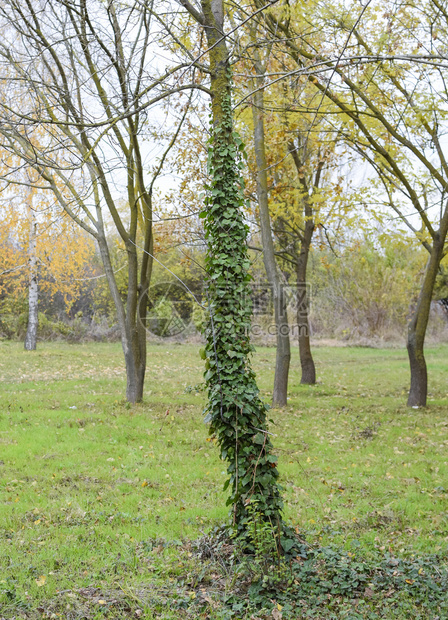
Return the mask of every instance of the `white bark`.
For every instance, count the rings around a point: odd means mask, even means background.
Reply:
[[[29,245],[28,253],[29,273],[28,302],[29,312],[27,330],[24,345],[25,349],[30,351],[36,349],[38,323],[38,267],[36,245],[37,247],[37,223],[35,215],[31,208],[29,208],[30,222]]]

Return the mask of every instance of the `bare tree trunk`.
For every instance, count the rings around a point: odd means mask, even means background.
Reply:
[[[98,235],[98,241],[101,255],[109,287],[117,313],[117,317],[120,330],[122,347],[124,355],[125,361],[127,383],[126,390],[126,397],[129,403],[141,402],[143,395],[143,390],[146,362],[146,331],[143,338],[144,346],[143,344],[144,352],[143,356],[139,340],[137,326],[134,318],[134,326],[129,319],[129,314],[125,312],[124,305],[115,279],[107,242],[104,236]]]
[[[143,337],[143,343],[140,339],[140,334],[139,325],[137,321],[138,311],[138,295],[139,291],[138,282],[138,262],[137,249],[133,241],[129,240],[126,244],[126,248],[128,257],[128,282],[127,299],[125,317],[125,332],[129,340],[129,350],[128,354],[132,360],[129,366],[127,393],[127,399],[132,403],[141,401],[143,396],[143,383],[146,367],[146,337]]]
[[[145,378],[146,369],[147,349],[146,341],[147,331],[147,321],[148,291],[151,279],[153,263],[153,245],[152,222],[152,202],[149,200],[151,219],[146,224],[144,250],[141,263],[140,284],[138,288],[138,300],[136,334],[138,349],[138,385],[141,385],[141,390],[140,401],[143,396],[143,386]]]
[[[28,208],[30,220],[29,247],[29,257],[28,261],[29,265],[28,309],[28,322],[24,345],[26,351],[36,350],[38,323],[38,268],[36,248],[37,242],[37,223],[35,215],[32,209]]]
[[[446,229],[444,234],[438,231],[435,235],[431,252],[427,265],[422,285],[415,310],[408,326],[407,347],[410,365],[411,379],[407,405],[413,407],[425,407],[427,403],[427,368],[424,353],[424,344],[434,286],[443,251],[444,240],[446,235]]]
[[[115,279],[105,236],[99,237],[99,245],[106,276],[117,313],[125,362],[127,383],[126,392],[126,397],[129,403],[141,402],[143,398],[143,392],[146,369],[146,357],[147,353],[146,338],[146,315],[148,294],[153,262],[152,258],[153,246],[153,239],[151,221],[147,225],[143,256],[141,265],[140,284],[138,284],[138,265],[137,248],[132,242],[128,243],[128,282],[127,305],[125,310]]]
[[[314,362],[311,351],[310,340],[309,311],[309,302],[307,286],[307,264],[315,225],[313,209],[310,203],[310,192],[314,192],[319,186],[322,171],[324,164],[323,159],[318,163],[311,189],[302,170],[303,165],[298,151],[293,142],[289,142],[288,149],[295,164],[298,176],[304,192],[303,197],[303,230],[300,236],[300,252],[296,260],[297,304],[297,322],[299,349],[302,373],[301,384],[316,384],[316,374]],[[305,160],[305,152],[301,158]]]
[[[287,405],[287,393],[290,362],[291,357],[289,331],[286,302],[276,263],[271,229],[271,225],[268,202],[268,188],[263,115],[264,107],[264,93],[261,87],[264,79],[259,75],[262,71],[259,61],[256,66],[258,76],[257,81],[258,90],[255,92],[252,106],[254,130],[254,141],[257,169],[257,194],[259,209],[264,264],[269,284],[272,292],[274,308],[277,344],[273,394],[272,401],[273,406],[281,407]]]
[[[309,311],[309,299],[307,287],[307,266],[312,233],[312,229],[308,230],[310,224],[314,227],[313,223],[307,221],[305,227],[305,232],[304,239],[301,244],[301,251],[296,263],[297,293],[297,319],[299,350],[302,374],[301,379],[301,384],[315,384],[316,380],[316,375],[315,366],[311,351],[310,340]]]

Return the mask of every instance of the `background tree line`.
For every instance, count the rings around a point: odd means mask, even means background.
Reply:
[[[394,239],[371,230],[359,239],[346,239],[331,250],[325,238],[317,240],[310,253],[308,272],[310,291],[310,330],[313,341],[329,339],[370,346],[385,343],[401,346],[405,338],[407,323],[418,293],[418,284],[425,266],[425,252],[408,236],[398,236]],[[46,238],[38,237],[39,253],[43,258],[38,260],[39,288],[39,339],[95,340],[120,340],[114,305],[98,253],[85,236],[81,243],[76,229],[72,237],[53,232],[61,246],[59,251],[48,229]],[[2,338],[23,338],[26,330],[28,313],[28,225],[19,220],[20,227],[5,221],[2,230],[2,246],[0,280]],[[158,248],[157,256],[164,266],[155,264],[152,280],[154,291],[160,283],[178,282],[173,274],[200,296],[203,286],[203,251],[182,241],[182,230],[177,243],[173,243],[174,232],[170,226],[169,234],[165,236],[166,245]],[[251,297],[261,330],[254,334],[254,343],[275,345],[275,330],[273,306],[265,303],[261,310],[257,309],[257,290],[269,285],[260,253],[252,249],[250,253],[254,291]],[[127,288],[127,274],[124,268],[124,251],[118,242],[111,240],[111,259],[121,296],[125,300]],[[448,320],[441,304],[434,303],[430,328],[431,341],[445,341],[445,324]],[[198,305],[191,319],[191,328],[175,337],[179,340],[200,339],[203,311]],[[447,271],[442,267],[434,292],[435,299],[447,297]],[[67,244],[80,252],[77,262],[64,254]],[[288,264],[285,269],[286,281],[295,282],[293,268]],[[289,309],[290,324],[297,325],[292,304]],[[291,328],[293,344],[297,345],[298,329]],[[260,243],[259,234],[255,231],[250,244]]]

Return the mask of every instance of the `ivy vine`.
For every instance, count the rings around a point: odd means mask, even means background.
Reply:
[[[230,496],[227,502],[231,507],[232,524],[237,535],[248,538],[249,525],[255,512],[261,522],[270,524],[275,536],[282,533],[281,511],[283,506],[278,483],[277,457],[272,452],[272,444],[266,427],[268,406],[262,402],[250,362],[250,358],[253,348],[250,341],[251,307],[246,239],[248,231],[243,215],[244,199],[241,169],[243,165],[244,145],[233,127],[230,96],[223,101],[221,121],[212,128],[208,162],[210,182],[206,189],[205,209],[199,214],[203,217],[207,246],[206,267],[209,316],[205,329],[206,345],[201,353],[206,362],[205,379],[208,391],[208,400],[206,421],[210,422],[210,434],[216,438],[222,459],[227,461],[229,478],[225,482],[224,489],[230,488]]]

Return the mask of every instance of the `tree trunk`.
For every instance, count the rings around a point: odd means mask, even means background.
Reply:
[[[146,326],[146,319],[148,299],[148,291],[152,267],[152,259],[149,255],[144,253],[142,259],[140,284],[137,285],[137,295],[133,290],[128,290],[128,295],[134,295],[137,300],[137,306],[135,309],[133,304],[128,304],[128,309],[126,313],[126,333],[132,333],[131,344],[129,348],[129,363],[126,364],[127,372],[127,400],[132,403],[141,402],[143,398],[143,392],[146,370],[147,346],[146,339],[147,335]],[[135,266],[133,260],[130,260],[130,269]],[[152,255],[152,236],[151,234],[150,251]]]
[[[127,385],[126,388],[126,397],[127,401],[133,404],[141,401],[143,397],[143,391],[146,363],[146,331],[143,338],[139,338],[138,329],[135,318],[136,314],[132,315],[132,307],[126,313],[114,275],[107,243],[105,237],[100,235],[98,241],[103,264],[105,269],[106,276],[111,294],[117,313],[117,317],[120,330],[122,347],[124,355],[125,361]],[[130,280],[136,281],[130,272]],[[129,270],[132,271],[132,266],[129,266]],[[134,315],[134,321],[130,320]],[[134,265],[136,258],[136,254],[133,264]],[[127,306],[132,306],[129,302]],[[132,262],[132,256],[129,261]]]
[[[301,384],[316,384],[316,373],[310,345],[309,306],[309,299],[307,287],[307,267],[310,249],[315,226],[313,209],[310,203],[310,195],[318,188],[324,163],[322,159],[318,164],[311,188],[308,183],[302,169],[306,153],[300,158],[298,150],[293,142],[288,143],[288,149],[293,159],[303,191],[303,213],[304,227],[302,232],[299,236],[300,240],[300,252],[296,259],[296,275],[297,291],[296,295],[297,309],[297,322],[299,350],[302,373]]]
[[[26,351],[36,350],[38,323],[38,269],[36,248],[37,240],[37,224],[34,212],[29,208],[30,222],[29,249],[29,278],[30,276],[28,291],[28,322],[24,345]]]
[[[263,77],[260,75],[262,71],[260,63],[256,61],[256,68],[258,76],[256,82],[258,89],[254,94],[252,107],[254,130],[254,142],[257,170],[257,194],[262,242],[264,264],[273,299],[277,344],[273,394],[272,403],[274,407],[284,407],[287,403],[287,397],[288,379],[291,355],[290,350],[290,341],[286,302],[276,263],[271,228],[268,200],[268,188],[264,125],[263,119],[264,107]]]
[[[424,353],[424,344],[434,286],[443,252],[444,241],[446,236],[446,229],[443,234],[439,230],[435,235],[430,256],[427,265],[422,285],[415,310],[408,326],[407,347],[410,365],[411,379],[407,405],[413,407],[425,407],[427,403],[427,368]]]
[[[120,234],[125,241],[128,263],[128,284],[125,307],[116,282],[111,261],[102,218],[101,210],[97,208],[98,217],[97,238],[106,276],[111,294],[116,310],[125,362],[127,383],[126,392],[126,400],[133,404],[142,401],[146,368],[146,358],[147,352],[146,339],[147,335],[146,326],[147,303],[153,263],[152,192],[145,189],[142,175],[140,175],[135,186],[133,177],[128,180],[128,198],[131,209],[130,235]],[[137,203],[140,199],[142,206],[142,221],[141,226],[145,235],[142,250],[140,269],[137,242],[138,209]],[[142,171],[139,152],[136,145],[135,150],[138,155],[137,170]],[[134,168],[131,160],[127,163],[130,169]]]
[[[141,330],[137,319],[138,315],[138,296],[143,292],[138,284],[138,259],[136,246],[130,239],[126,244],[128,260],[128,284],[125,323],[126,323],[126,332],[129,338],[129,350],[128,354],[130,359],[128,380],[127,387],[127,397],[130,403],[141,402],[143,395],[143,385],[146,367],[146,333],[141,339]]]
[[[122,337],[122,343],[125,359],[127,384],[126,385],[126,399],[129,403],[134,404],[142,401],[143,397],[143,392],[145,372],[146,368],[140,364],[134,348],[128,341],[124,342],[126,339]]]
[[[139,341],[138,335],[134,334],[130,342],[126,342],[126,351],[122,346],[125,353],[126,371],[127,378],[126,397],[127,401],[134,404],[142,401],[145,375],[146,369],[146,332],[143,340]],[[132,331],[132,326],[130,329],[127,323],[127,331]],[[122,344],[123,346],[123,337]]]
[[[304,214],[305,216],[305,227],[303,237],[301,241],[300,252],[296,264],[297,288],[297,319],[298,337],[300,358],[302,374],[301,381],[302,384],[315,384],[316,380],[316,375],[315,366],[311,351],[310,340],[309,309],[309,299],[307,281],[307,267],[312,238],[314,230],[313,212],[306,197],[305,198]]]
[[[301,384],[315,384],[316,380],[316,375],[315,366],[311,351],[310,340],[309,311],[309,299],[307,287],[307,266],[310,247],[307,237],[309,237],[309,232],[305,231],[305,239],[301,244],[301,251],[296,263],[297,291],[297,322],[299,349],[302,374],[301,379]],[[309,226],[307,221],[306,226]]]
[[[143,386],[145,378],[146,369],[147,347],[146,343],[147,331],[147,322],[148,290],[150,285],[153,263],[153,249],[152,216],[152,200],[149,198],[147,202],[150,206],[147,213],[147,220],[145,230],[145,234],[144,251],[142,257],[140,273],[140,284],[138,287],[138,305],[136,317],[137,321],[135,333],[136,335],[135,349],[138,362],[138,376],[139,396],[138,401],[142,400],[143,394]]]

